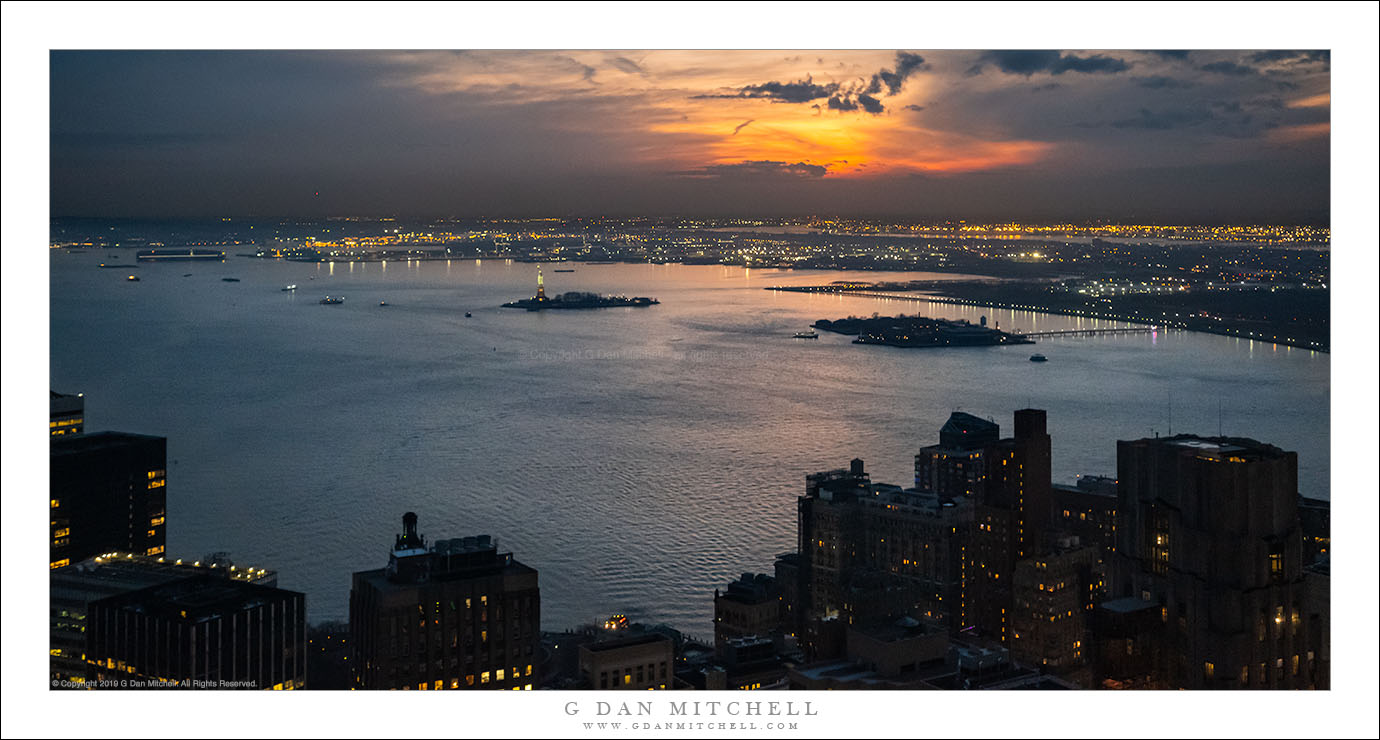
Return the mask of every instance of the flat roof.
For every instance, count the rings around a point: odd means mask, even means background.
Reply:
[[[670,638],[664,634],[656,632],[648,632],[626,637],[598,641],[581,645],[581,649],[593,652],[602,652],[660,642],[671,642]]]
[[[101,600],[117,608],[174,620],[200,622],[253,608],[261,604],[295,598],[304,596],[296,592],[223,578],[216,575],[204,574],[153,586],[126,594]]]
[[[121,447],[136,443],[153,441],[166,442],[166,437],[139,434],[123,432],[103,431],[78,435],[67,435],[51,438],[50,451],[54,456]]]

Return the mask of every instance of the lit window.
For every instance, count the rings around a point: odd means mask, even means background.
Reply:
[[[481,678],[480,680],[481,684],[486,684],[490,682],[490,671],[485,671],[481,673]]]
[[[499,681],[503,681],[505,678],[505,669],[498,669],[495,676],[495,680]]]

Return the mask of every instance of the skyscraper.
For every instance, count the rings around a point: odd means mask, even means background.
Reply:
[[[1013,607],[1013,580],[1017,561],[1040,553],[1046,545],[1051,515],[1051,440],[1047,433],[1045,411],[1036,409],[1024,409],[1015,411],[1015,436],[985,446],[985,475],[976,509],[972,548],[971,589],[975,622],[984,636],[1006,643],[1010,638],[1010,620]]]
[[[953,497],[971,497],[981,492],[985,475],[984,449],[999,441],[999,425],[964,412],[953,412],[941,429],[939,444],[921,448],[915,460],[915,489]]]
[[[1118,537],[1111,596],[1138,599],[1158,609],[1160,615],[1159,640],[1165,653],[1159,682],[1174,688],[1312,688],[1326,682],[1321,666],[1323,621],[1310,599],[1304,572],[1304,550],[1298,508],[1297,455],[1251,439],[1183,435],[1118,442]]]
[[[116,551],[155,556],[164,553],[166,541],[166,438],[114,432],[100,432],[91,434],[53,437],[50,446],[50,567],[57,568],[104,553]]]
[[[417,530],[417,515],[409,512],[403,516],[404,532],[396,537],[386,568],[354,573],[350,601],[350,621],[356,686],[366,689],[532,689],[539,685],[540,597],[536,570],[517,562],[510,553],[500,553],[496,543],[487,535],[439,541],[429,548]]]

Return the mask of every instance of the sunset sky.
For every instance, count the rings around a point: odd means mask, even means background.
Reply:
[[[639,51],[55,52],[51,53],[51,196],[54,216],[167,217],[325,215],[477,216],[637,214],[734,215],[880,215],[919,218],[982,218],[1327,221],[1329,217],[1330,55],[1325,51],[887,51]]]

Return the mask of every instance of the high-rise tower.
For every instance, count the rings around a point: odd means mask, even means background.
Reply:
[[[511,553],[501,553],[489,535],[437,541],[429,547],[417,530],[417,516],[410,512],[403,517],[404,533],[396,537],[386,568],[354,573],[350,601],[350,628],[355,646],[351,657],[358,689],[532,689],[539,685],[540,599],[536,571],[514,560]]]
[[[1158,637],[1165,654],[1158,671],[1161,684],[1176,688],[1313,688],[1327,683],[1321,664],[1323,620],[1307,589],[1298,503],[1296,454],[1251,439],[1183,435],[1118,442],[1118,527],[1111,596],[1138,599],[1159,613]]]

